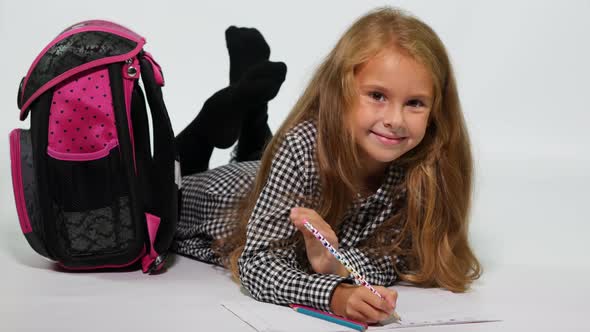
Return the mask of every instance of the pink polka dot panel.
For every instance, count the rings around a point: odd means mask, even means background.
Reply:
[[[105,66],[101,69],[79,74],[55,88],[50,109],[49,121],[48,144],[49,149],[57,152],[75,154],[96,152],[108,148],[111,142],[117,140],[117,135],[115,123],[108,71]]]

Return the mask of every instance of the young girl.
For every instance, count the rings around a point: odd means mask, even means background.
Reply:
[[[394,310],[397,293],[387,287],[400,280],[426,287],[443,287],[453,291],[463,291],[481,274],[480,266],[468,243],[468,215],[471,197],[472,163],[468,135],[461,111],[453,72],[443,44],[431,28],[419,20],[395,9],[384,8],[371,12],[353,24],[322,63],[305,91],[285,121],[267,145],[260,161],[242,162],[243,158],[236,158],[234,163],[183,178],[184,195],[175,249],[179,253],[228,267],[255,299],[278,304],[299,303],[361,321],[374,322],[385,318]],[[346,271],[302,225],[304,218],[312,223],[354,266],[384,297],[384,302],[364,287],[354,284]],[[243,131],[260,131],[266,124],[259,123],[257,127],[242,126]]]

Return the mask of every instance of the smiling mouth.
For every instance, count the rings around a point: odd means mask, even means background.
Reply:
[[[395,145],[400,143],[408,137],[403,137],[385,136],[380,134],[373,131],[371,131],[371,135],[372,134],[382,143],[386,145]]]

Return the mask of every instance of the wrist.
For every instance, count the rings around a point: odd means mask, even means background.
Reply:
[[[344,265],[338,262],[337,267],[335,273],[336,274],[342,277],[348,278],[350,276],[350,272],[348,271]]]
[[[355,286],[350,284],[340,283],[336,287],[333,293],[330,302],[330,308],[333,313],[340,316],[345,316],[346,302],[349,296],[351,291]]]

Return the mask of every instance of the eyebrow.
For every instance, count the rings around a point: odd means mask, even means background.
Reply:
[[[427,94],[423,94],[424,93],[420,94],[415,94],[410,97],[410,99],[422,99],[426,100],[431,101],[433,97]]]
[[[385,92],[391,95],[391,91],[383,86],[378,84],[371,83],[369,84],[365,84],[361,85],[361,88],[368,89],[373,89],[379,91]],[[433,97],[428,93],[423,92],[419,91],[421,92],[411,94],[409,99],[419,99],[432,100]]]

